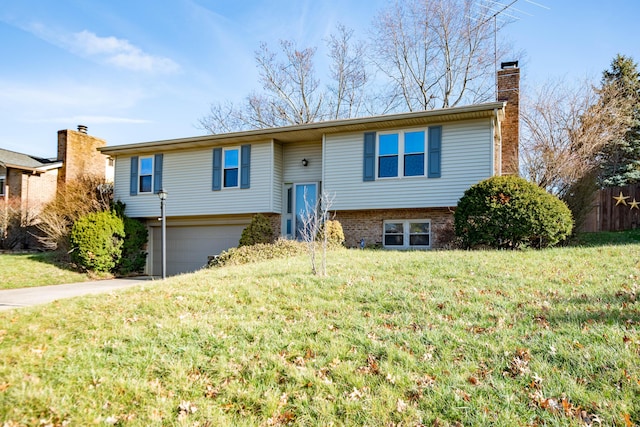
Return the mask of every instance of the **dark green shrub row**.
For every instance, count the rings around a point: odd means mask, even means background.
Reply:
[[[208,267],[218,267],[232,265],[239,265],[268,260],[276,258],[283,258],[305,254],[307,249],[304,243],[293,240],[279,239],[271,244],[258,243],[250,246],[241,246],[224,251],[209,262]]]
[[[459,202],[454,217],[456,235],[460,237],[463,247],[468,248],[480,246],[515,249],[525,247],[541,248],[554,245],[568,237],[572,230],[573,222],[570,210],[563,202],[540,187],[519,177],[511,176],[502,176],[487,179],[469,188]]]

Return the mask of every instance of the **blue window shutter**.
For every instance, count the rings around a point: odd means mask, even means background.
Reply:
[[[433,127],[429,127],[428,139],[428,178],[441,178],[441,156],[442,134],[442,126],[435,126]]]
[[[241,145],[241,153],[240,188],[250,188],[250,157],[251,145]]]
[[[376,132],[368,132],[364,134],[364,150],[363,173],[363,181],[375,181],[375,150]]]
[[[154,193],[157,194],[163,189],[162,177],[163,167],[163,154],[156,154],[154,157]]]
[[[132,156],[131,159],[130,182],[130,195],[133,196],[137,195],[138,181],[138,156]]]
[[[213,168],[212,191],[220,191],[222,186],[222,148],[215,148],[213,151]]]

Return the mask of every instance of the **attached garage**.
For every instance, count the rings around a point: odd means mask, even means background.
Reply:
[[[172,226],[169,221],[167,228],[166,245],[166,260],[167,276],[196,271],[207,265],[209,256],[216,255],[225,250],[237,246],[243,230],[248,224],[183,226]],[[152,275],[161,276],[161,227],[153,226],[151,234],[151,245],[153,249],[151,255]]]

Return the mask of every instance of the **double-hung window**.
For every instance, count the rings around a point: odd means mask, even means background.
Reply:
[[[6,180],[6,176],[4,175],[0,175],[0,196],[5,196],[5,190]]]
[[[430,248],[430,220],[390,220],[384,221],[383,240],[383,247],[393,249],[425,249]]]
[[[404,132],[404,176],[424,176],[425,168],[425,131],[420,131],[416,132]]]
[[[224,149],[223,182],[223,186],[226,188],[234,188],[239,186],[239,149],[237,148]]]
[[[139,180],[139,185],[138,189],[139,193],[149,193],[153,192],[153,164],[154,160],[152,156],[147,157],[139,157]]]
[[[406,132],[390,133],[383,133],[378,135],[377,158],[377,177],[381,178],[425,176],[425,131]]]
[[[395,133],[393,134],[382,134],[379,136],[378,147],[378,177],[382,178],[393,177],[398,177],[398,161],[399,135]]]

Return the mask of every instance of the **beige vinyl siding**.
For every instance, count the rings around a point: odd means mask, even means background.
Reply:
[[[262,212],[270,212],[272,208],[271,198],[273,194],[270,188],[273,184],[272,171],[272,146],[270,142],[252,144],[251,152],[250,189],[235,188],[212,192],[213,148],[166,152],[163,157],[163,187],[168,193],[166,208],[167,216],[180,216],[234,214]],[[116,160],[115,198],[125,203],[127,215],[134,217],[151,217],[159,215],[160,204],[157,194],[145,194],[133,196],[129,195],[130,171],[130,156],[118,156]]]
[[[362,171],[363,165],[363,133],[346,134],[326,137],[325,177],[324,188],[330,193],[335,195],[333,209],[340,210],[434,207],[455,206],[465,190],[474,184],[492,175],[493,138],[490,120],[483,120],[457,124],[444,124],[442,130],[442,149],[441,166],[442,174],[440,178],[413,177],[389,178],[363,183]]]
[[[283,146],[284,154],[284,167],[283,182],[288,183],[317,182],[322,179],[322,145],[321,141],[314,141],[312,142],[304,142],[293,144],[288,144]],[[306,167],[302,165],[302,159],[307,159],[308,163]]]

